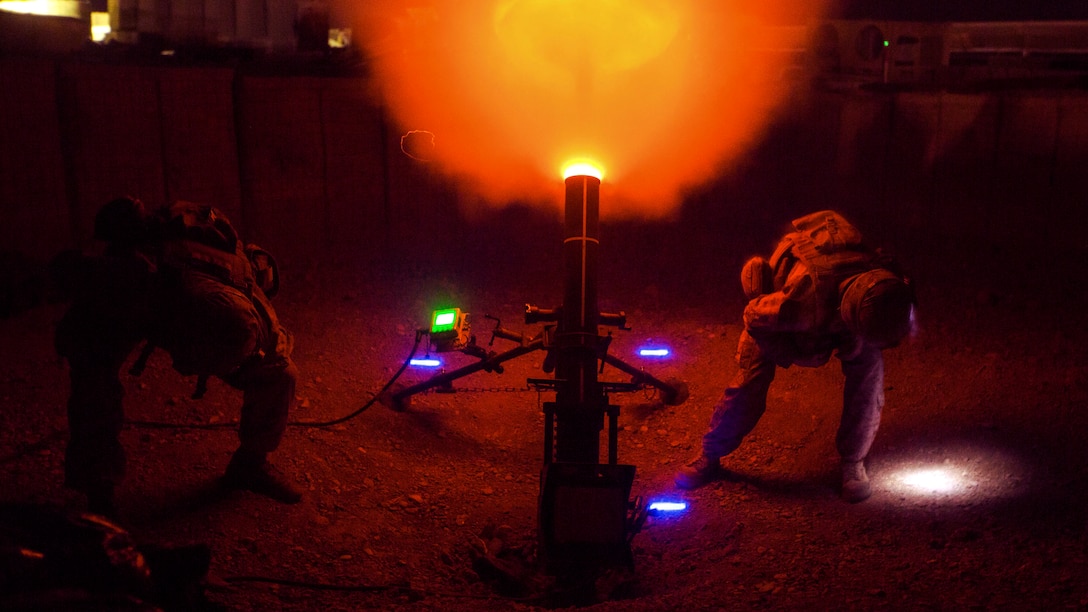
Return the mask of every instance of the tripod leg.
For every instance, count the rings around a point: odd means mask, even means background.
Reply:
[[[606,363],[632,376],[634,382],[640,384],[647,384],[656,388],[662,392],[662,400],[667,405],[674,406],[682,404],[687,400],[689,392],[686,383],[676,380],[665,382],[643,371],[636,368],[609,354],[605,354],[602,359]]]
[[[544,344],[543,339],[537,339],[525,345],[497,354],[473,364],[448,372],[437,375],[427,380],[405,388],[390,395],[386,395],[381,398],[381,402],[394,410],[401,411],[407,408],[410,396],[441,386],[447,386],[453,381],[473,373],[483,370],[493,370],[499,364],[543,348]]]

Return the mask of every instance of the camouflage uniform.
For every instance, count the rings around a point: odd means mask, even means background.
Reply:
[[[93,257],[72,253],[65,254],[63,262],[55,262],[53,275],[62,277],[59,282],[72,300],[72,304],[58,325],[55,337],[56,350],[69,362],[70,392],[67,409],[70,436],[65,455],[65,484],[86,494],[111,488],[124,477],[125,455],[119,439],[124,418],[123,405],[124,388],[119,377],[119,370],[146,333],[154,264],[135,249],[108,249],[105,255]]]
[[[857,462],[866,458],[877,431],[884,403],[883,384],[884,369],[881,349],[864,342],[840,326],[842,322],[821,328],[805,328],[802,322],[781,320],[780,313],[796,308],[798,313],[810,312],[814,293],[809,282],[797,279],[808,278],[803,263],[798,261],[789,275],[792,280],[781,292],[753,299],[744,310],[745,329],[741,335],[737,351],[738,371],[715,408],[708,431],[703,438],[703,451],[707,456],[722,457],[733,452],[762,416],[766,408],[766,398],[777,368],[793,365],[816,367],[826,364],[833,353],[840,361],[844,376],[843,411],[836,441],[838,450],[844,461]]]
[[[163,299],[158,304],[150,330],[150,341],[170,353],[174,368],[183,375],[215,376],[243,392],[239,435],[241,448],[256,454],[268,454],[278,447],[286,427],[289,409],[295,397],[297,369],[291,360],[292,338],[279,321],[269,299],[255,282],[247,260],[240,254],[235,254],[243,276],[233,285],[211,272],[182,267],[159,274],[167,279],[159,289]]]
[[[855,502],[869,495],[868,480],[862,465],[875,438],[884,404],[884,365],[881,349],[898,342],[903,330],[898,311],[887,326],[873,321],[870,338],[863,338],[857,330],[851,329],[840,312],[840,297],[852,283],[876,273],[889,274],[882,268],[892,262],[862,244],[860,234],[845,219],[831,211],[821,211],[794,221],[796,231],[786,236],[769,262],[760,258],[753,258],[741,273],[748,301],[743,317],[744,325],[736,355],[739,370],[716,405],[708,429],[702,440],[702,454],[677,475],[677,485],[689,489],[706,483],[719,468],[718,459],[735,451],[765,413],[768,392],[778,367],[820,367],[836,355],[844,373],[843,409],[835,444],[844,465],[844,496]],[[859,490],[845,491],[847,481]]]
[[[277,448],[286,429],[289,409],[294,399],[298,368],[291,361],[291,337],[279,322],[266,294],[254,280],[253,270],[239,244],[237,252],[202,257],[203,263],[227,262],[234,276],[213,265],[195,266],[183,258],[203,252],[207,247],[176,238],[163,242],[160,237],[128,246],[110,242],[104,256],[67,255],[55,264],[55,273],[72,298],[72,304],[57,328],[56,347],[70,365],[71,392],[68,403],[70,438],[65,457],[65,485],[87,494],[93,510],[111,510],[113,489],[125,475],[125,453],[118,439],[124,420],[122,401],[124,392],[118,371],[143,339],[170,352],[175,369],[185,375],[216,376],[243,392],[238,448],[227,474],[240,462],[249,470],[266,470],[265,456]],[[261,491],[282,501],[297,501],[295,493],[281,490],[279,495]],[[177,205],[164,214],[176,217]],[[238,488],[253,488],[245,482],[236,482]]]

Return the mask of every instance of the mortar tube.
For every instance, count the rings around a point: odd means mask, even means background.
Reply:
[[[600,432],[603,428],[606,402],[597,379],[599,309],[597,300],[599,231],[599,203],[600,179],[585,175],[576,175],[565,179],[565,235],[563,247],[564,273],[564,297],[556,332],[556,413],[555,460],[562,462],[599,463]]]

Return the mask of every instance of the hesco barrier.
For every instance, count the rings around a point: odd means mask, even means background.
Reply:
[[[0,234],[4,248],[43,258],[65,247],[88,244],[94,210],[111,197],[128,193],[155,205],[178,199],[215,203],[228,212],[244,233],[288,262],[326,254],[368,256],[392,248],[438,254],[456,242],[467,221],[458,209],[459,196],[438,170],[400,152],[401,128],[393,126],[369,83],[363,78],[248,75],[244,68],[137,65],[0,57]],[[690,246],[715,240],[697,233],[722,231],[703,214],[728,216],[739,226],[781,220],[817,207],[835,207],[854,215],[864,227],[910,239],[911,232],[966,234],[998,244],[1034,241],[1055,248],[1082,248],[1088,185],[1088,91],[1007,91],[979,93],[923,92],[804,92],[767,132],[740,176],[708,184],[693,194],[686,240]]]

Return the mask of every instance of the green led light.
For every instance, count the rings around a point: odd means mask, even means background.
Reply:
[[[432,322],[431,333],[435,334],[455,330],[460,313],[460,309],[446,309],[434,311]]]
[[[883,46],[886,47],[888,47],[890,44],[888,40],[884,40],[883,42]]]

